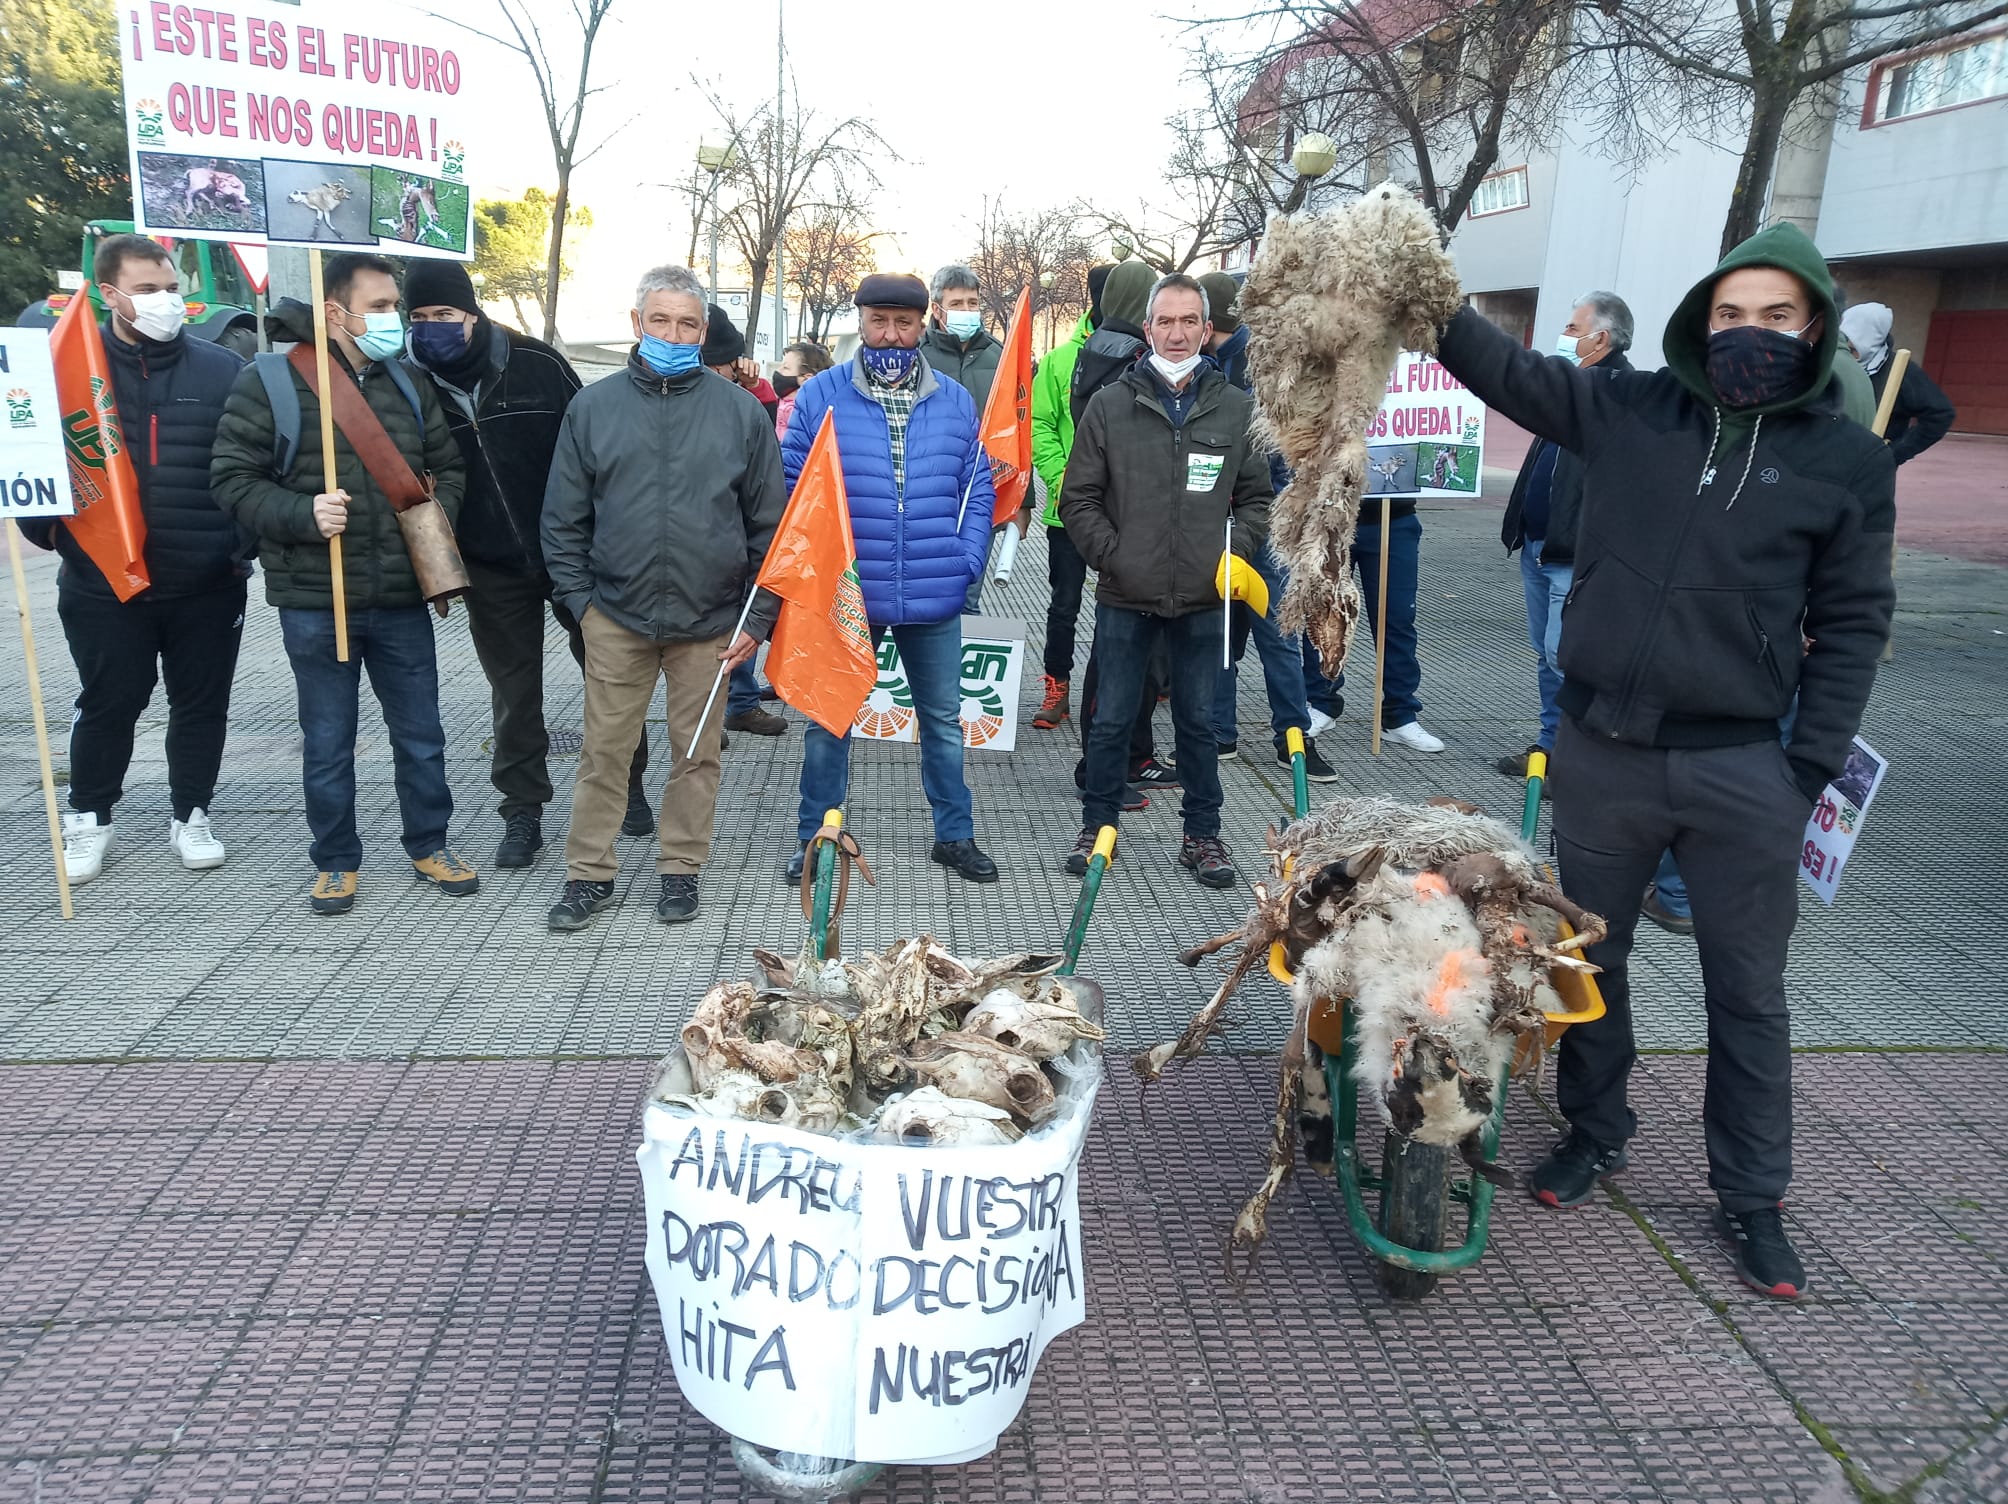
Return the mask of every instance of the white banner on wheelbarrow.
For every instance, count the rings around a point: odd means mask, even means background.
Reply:
[[[748,1121],[691,1117],[651,1104],[638,1154],[648,1217],[646,1259],[679,1385],[694,1407],[725,1432],[759,1446],[864,1462],[949,1464],[985,1455],[1018,1415],[1045,1345],[1085,1319],[1076,1169],[1090,1111],[1082,1108],[1008,1148],[926,1148],[854,1143]]]

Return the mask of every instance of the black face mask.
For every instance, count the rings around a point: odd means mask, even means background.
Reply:
[[[1748,408],[1772,404],[1805,393],[1812,381],[1817,345],[1788,332],[1753,326],[1742,326],[1711,333],[1706,346],[1705,369],[1711,386],[1725,407]]]
[[[800,385],[801,377],[777,373],[769,379],[778,397],[785,397],[796,391]]]

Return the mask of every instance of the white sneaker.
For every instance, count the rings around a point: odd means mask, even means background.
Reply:
[[[199,807],[192,810],[188,821],[171,820],[169,844],[187,870],[204,870],[219,867],[226,859],[226,849],[214,833],[205,810]]]
[[[70,811],[62,816],[64,863],[69,884],[74,887],[87,883],[100,873],[115,836],[115,825],[108,823],[100,824],[95,813]]]
[[[1383,735],[1385,739],[1415,751],[1434,754],[1444,752],[1446,743],[1425,730],[1419,722],[1411,722],[1402,726],[1385,729]]]
[[[1313,707],[1309,709],[1309,720],[1307,740],[1314,740],[1336,724],[1334,718]]]

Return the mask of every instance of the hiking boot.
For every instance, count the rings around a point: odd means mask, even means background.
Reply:
[[[1695,934],[1695,925],[1691,914],[1681,915],[1674,912],[1662,899],[1656,886],[1650,886],[1646,891],[1641,907],[1641,915],[1667,933],[1690,939]]]
[[[966,880],[977,883],[990,883],[998,880],[998,870],[993,860],[981,850],[972,838],[950,842],[935,841],[930,853],[930,861],[955,871]]]
[[[784,867],[784,880],[791,884],[799,884],[805,867],[808,843],[803,841]]]
[[[1065,871],[1074,876],[1084,876],[1098,836],[1098,830],[1092,826],[1083,826],[1072,850],[1065,860]]]
[[[188,820],[172,820],[170,824],[169,843],[185,869],[193,871],[213,869],[223,865],[227,854],[223,843],[215,836],[205,809],[198,807],[191,810]]]
[[[479,879],[474,868],[448,849],[442,848],[423,858],[413,859],[414,876],[416,880],[433,884],[443,893],[454,896],[462,896],[474,893],[479,889]]]
[[[310,907],[313,912],[324,915],[344,914],[353,908],[358,890],[358,879],[356,871],[324,871],[319,873],[310,894]]]
[[[1523,780],[1527,775],[1528,757],[1533,753],[1545,750],[1536,745],[1529,746],[1523,753],[1502,756],[1494,760],[1492,767],[1500,774]]]
[[[1034,729],[1047,730],[1055,729],[1069,717],[1070,685],[1068,680],[1046,675],[1044,679],[1044,694],[1041,704],[1032,721]]]
[[[595,915],[614,901],[614,883],[609,881],[569,880],[565,884],[558,902],[547,913],[547,927],[554,932],[574,931],[585,928]]]
[[[621,835],[632,837],[646,837],[655,835],[657,827],[656,811],[645,790],[636,785],[631,785],[628,792],[627,809],[620,828]]]
[[[1233,886],[1239,878],[1227,849],[1219,838],[1186,836],[1182,842],[1178,860],[1181,865],[1191,870],[1199,884],[1210,888],[1221,889]]]
[[[1175,768],[1156,758],[1148,758],[1139,763],[1132,772],[1128,781],[1132,784],[1146,789],[1157,788],[1176,788],[1181,786],[1179,776]]]
[[[525,810],[510,814],[505,821],[505,834],[495,853],[494,864],[498,869],[519,869],[531,866],[537,853],[544,846],[539,813]]]
[[[1332,783],[1339,780],[1335,770],[1320,754],[1314,741],[1307,739],[1305,745],[1305,760],[1307,780],[1312,783]],[[1291,766],[1291,758],[1286,748],[1278,748],[1277,763],[1287,769]]]
[[[1527,1184],[1535,1199],[1550,1208],[1565,1209],[1583,1206],[1592,1198],[1597,1181],[1625,1169],[1628,1160],[1623,1146],[1609,1146],[1573,1129],[1530,1174]]]
[[[1728,1240],[1735,1270],[1746,1285],[1764,1295],[1782,1299],[1796,1299],[1807,1293],[1808,1283],[1804,1267],[1784,1232],[1780,1211],[1773,1205],[1742,1213],[1731,1213],[1719,1207],[1716,1216],[1717,1229]]]
[[[778,702],[781,698],[781,692],[768,681],[760,681],[758,688],[759,699],[764,702]]]
[[[788,724],[782,716],[757,707],[728,716],[724,722],[726,729],[764,737],[775,737],[786,733]]]
[[[660,878],[660,894],[655,909],[658,920],[666,924],[676,924],[686,922],[694,918],[698,908],[698,877],[694,874],[665,874]]]
[[[103,821],[93,812],[69,811],[62,818],[64,863],[70,887],[79,886],[95,878],[100,872],[115,838],[115,825]]]

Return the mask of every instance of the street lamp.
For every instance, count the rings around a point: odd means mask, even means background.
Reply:
[[[1291,165],[1299,176],[1283,206],[1283,213],[1291,213],[1303,205],[1313,181],[1331,172],[1337,162],[1337,145],[1328,135],[1313,131],[1300,139],[1291,155]]]
[[[1128,240],[1118,237],[1112,243],[1111,250],[1114,260],[1119,263],[1126,260],[1132,253],[1134,248]]]
[[[740,157],[735,143],[728,143],[722,146],[700,141],[696,154],[698,167],[709,174],[708,212],[710,220],[709,291],[714,300],[718,295],[719,230],[717,208],[719,174],[736,166]]]

